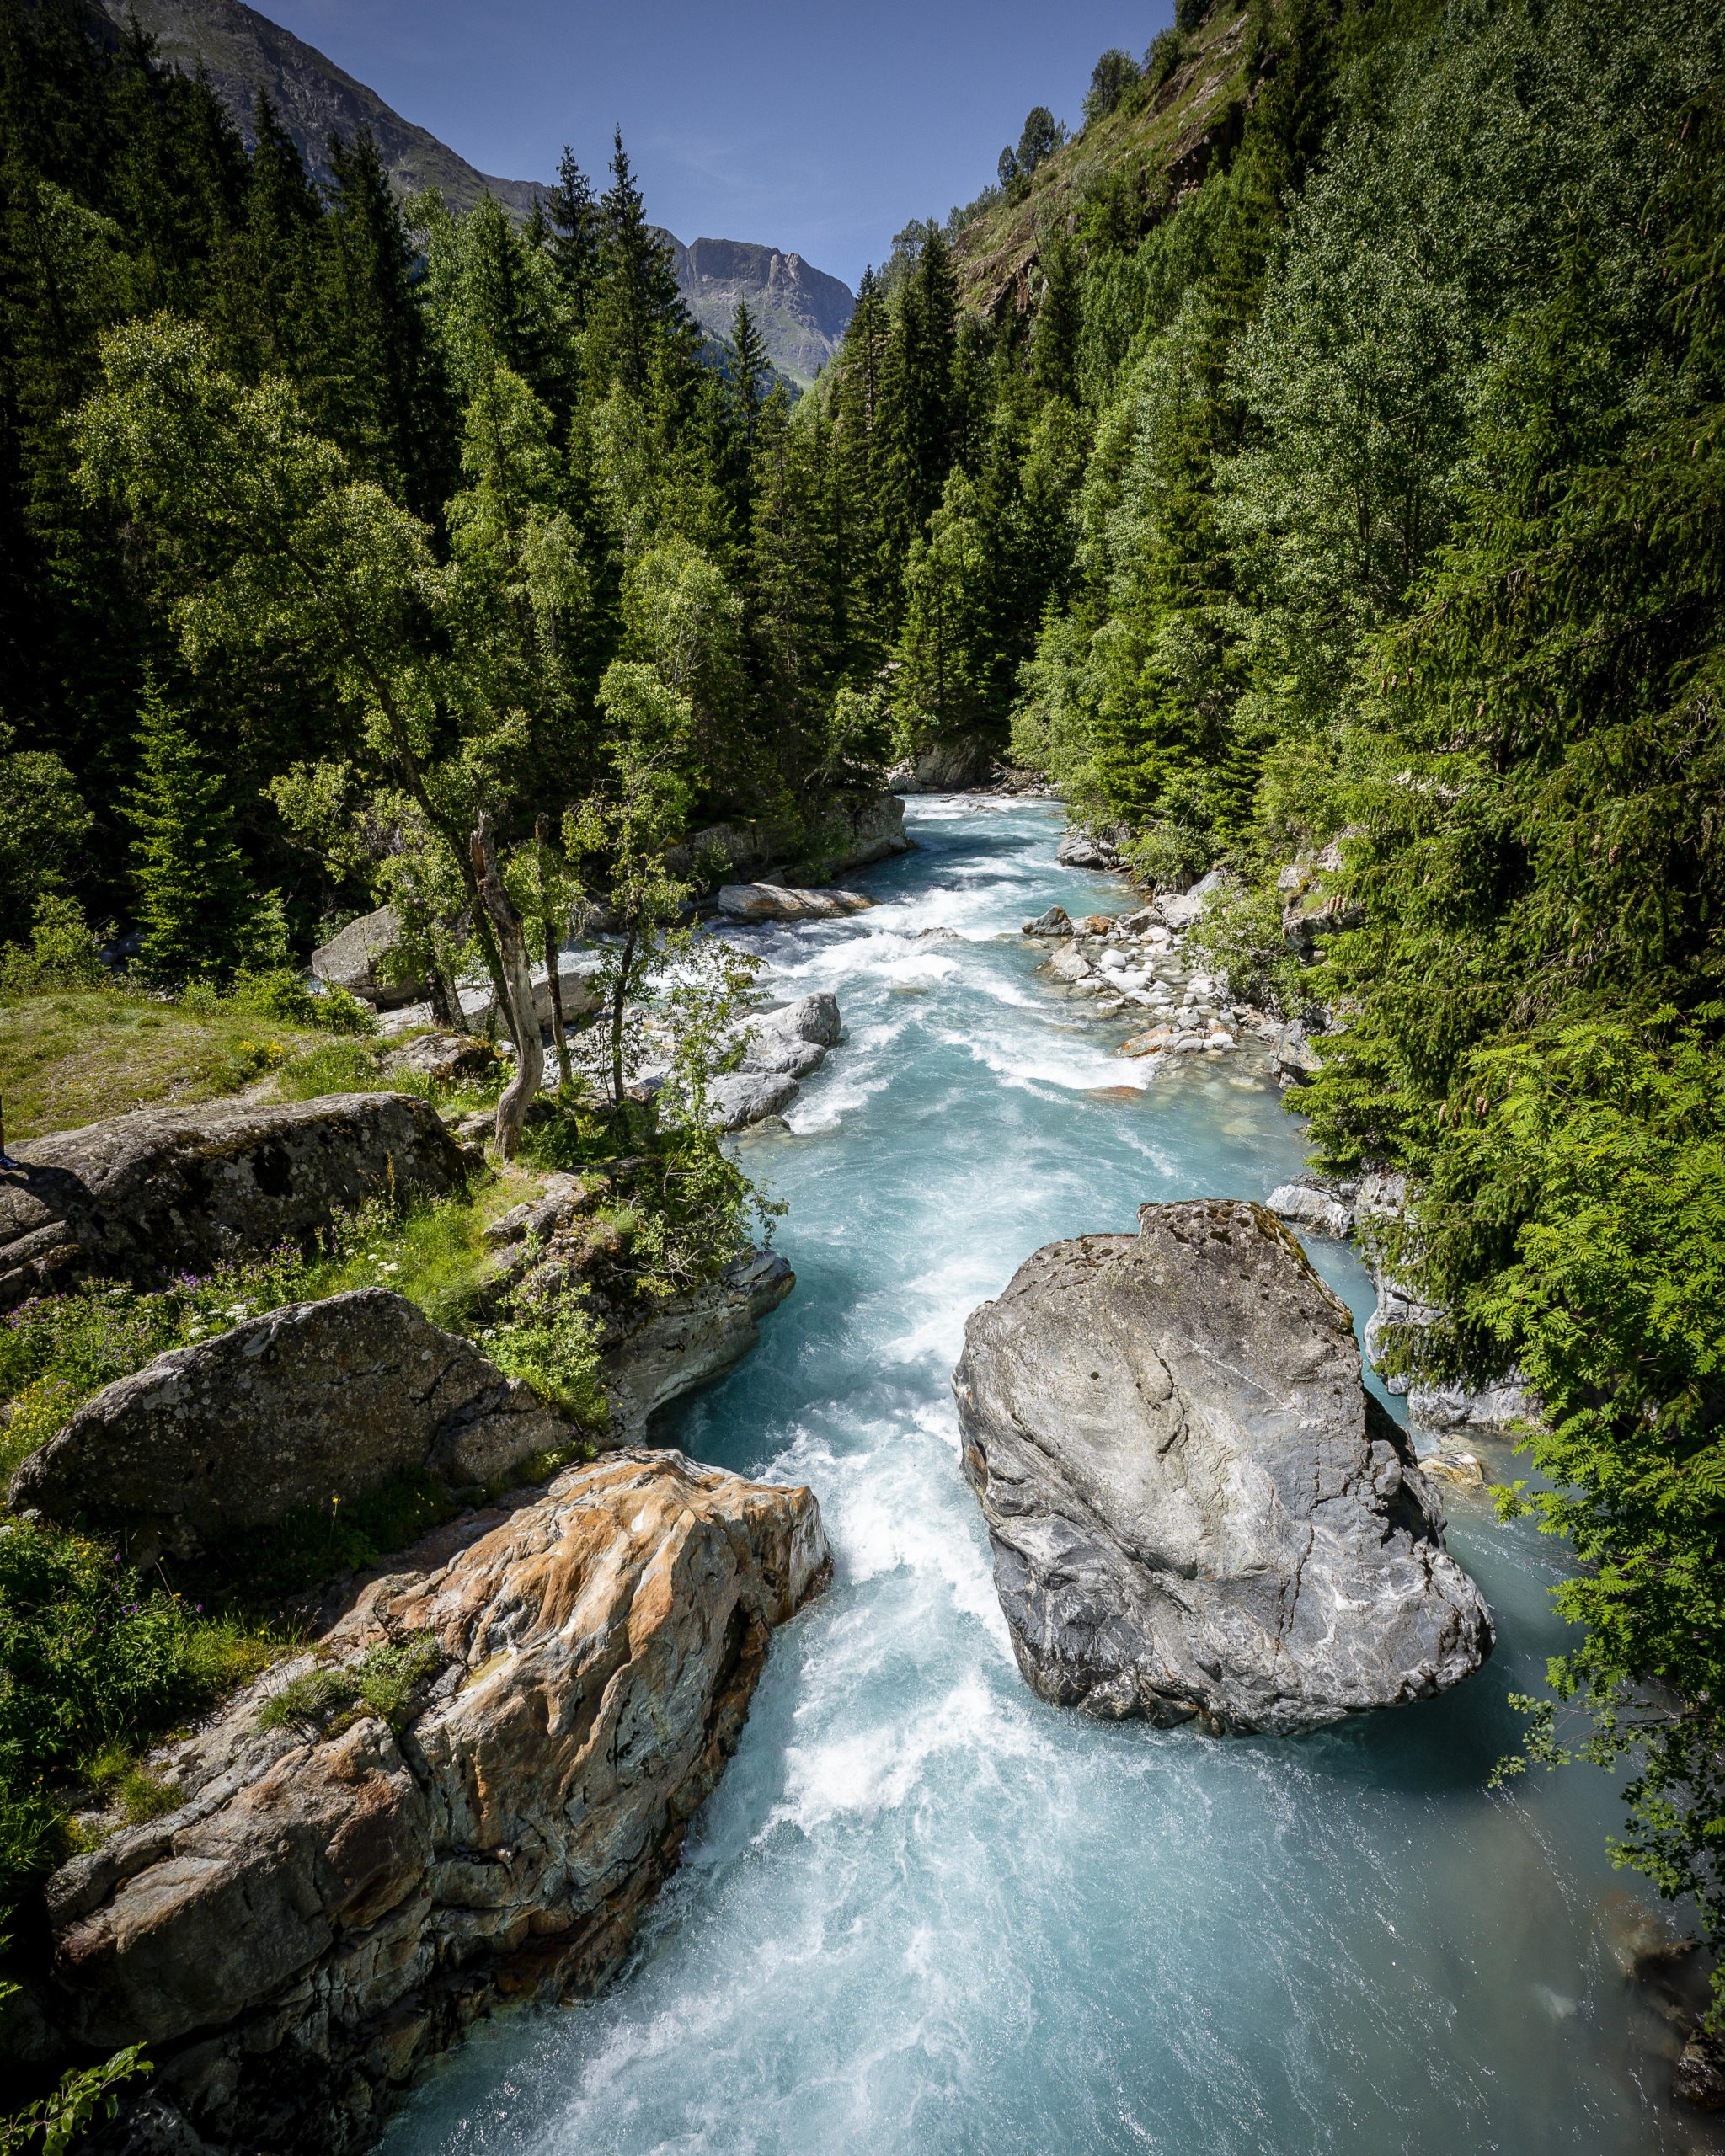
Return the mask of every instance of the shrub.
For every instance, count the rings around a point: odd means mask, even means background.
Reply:
[[[1227,983],[1234,997],[1291,1017],[1298,1014],[1308,999],[1301,967],[1287,947],[1282,928],[1282,906],[1276,891],[1230,884],[1211,899],[1189,931],[1188,943]]]
[[[263,1668],[280,1651],[280,1642],[231,1618],[211,1615],[160,1588],[150,1588],[111,1551],[84,1538],[15,1519],[0,1527],[0,1904],[9,1908],[29,1882],[64,1853],[66,1808],[61,1792],[88,1764],[113,1765],[115,1747],[125,1750],[206,1705]]]
[[[608,1418],[608,1402],[603,1387],[600,1356],[600,1328],[587,1306],[584,1289],[531,1303],[478,1336],[486,1352],[507,1374],[527,1381],[541,1396],[558,1405],[589,1428],[602,1428]]]
[[[1185,26],[1178,24],[1174,27],[1164,29],[1153,40],[1146,54],[1143,71],[1146,82],[1152,90],[1159,88],[1171,77],[1186,56],[1187,45],[1183,31]]]
[[[312,1027],[339,1035],[361,1036],[376,1032],[377,1019],[368,1006],[344,989],[334,985],[317,992],[295,969],[285,966],[260,970],[243,969],[236,977],[231,992],[232,1005],[241,1012],[282,1023]]]
[[[87,923],[81,906],[74,899],[47,892],[37,900],[29,950],[12,943],[0,953],[0,994],[29,994],[46,988],[98,986],[107,979],[98,939]]]

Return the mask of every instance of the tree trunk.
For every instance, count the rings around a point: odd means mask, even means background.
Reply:
[[[613,990],[611,1023],[611,1048],[613,1097],[613,1128],[621,1134],[625,1129],[627,1122],[623,1065],[623,1042],[627,998],[637,938],[637,927],[632,923],[626,931]]]
[[[498,869],[488,815],[483,811],[471,840],[471,859],[475,879],[496,938],[505,995],[505,1013],[516,1050],[515,1071],[498,1104],[495,1125],[496,1143],[501,1157],[513,1157],[528,1108],[538,1091],[544,1069],[543,1052],[528,958],[519,919]]]
[[[558,1067],[560,1085],[566,1087],[571,1083],[571,1065],[561,995],[559,940],[548,894],[546,871],[546,856],[548,841],[549,816],[542,814],[536,820],[535,832],[545,961],[547,968],[552,1030]]]

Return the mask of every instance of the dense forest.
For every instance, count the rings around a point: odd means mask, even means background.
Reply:
[[[1146,56],[1103,55],[1075,138],[1039,110],[969,209],[910,227],[862,288],[841,355],[793,403],[744,315],[716,366],[678,300],[622,141],[598,186],[569,159],[542,217],[393,200],[365,139],[333,149],[334,185],[318,189],[267,109],[248,152],[204,86],[92,37],[69,0],[0,0],[1,938],[130,930],[168,984],[278,963],[385,898],[450,977],[495,962],[465,836],[483,811],[523,913],[546,884],[542,817],[560,835],[556,889],[644,819],[663,835],[756,818],[812,845],[833,794],[937,740],[975,737],[1048,776],[1147,884],[1182,889],[1219,864],[1232,878],[1202,932],[1240,989],[1311,1029],[1321,1067],[1295,1097],[1327,1171],[1405,1174],[1412,1202],[1381,1255],[1433,1313],[1397,1352],[1424,1375],[1521,1374],[1545,1405],[1530,1504],[1589,1561],[1562,1593],[1584,1631],[1533,1716],[1530,1757],[1631,1762],[1625,1855],[1724,1930],[1725,1001],[1719,920],[1725,900],[1725,18],[1715,0],[1187,0]],[[1199,184],[1129,169],[1085,147],[1221,72],[1236,85]],[[999,296],[972,272],[985,234],[1047,204],[1026,276]],[[1308,898],[1295,945],[1282,919],[1290,888]]]

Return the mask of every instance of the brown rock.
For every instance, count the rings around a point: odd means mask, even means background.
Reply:
[[[334,1662],[350,1665],[387,1640],[429,1637],[436,1660],[399,1737],[369,1712],[344,1727],[258,1730],[256,1693],[157,1763],[187,1794],[181,1810],[67,1864],[50,1884],[54,2004],[68,2033],[98,2047],[147,2039],[158,2079],[200,2134],[223,2150],[348,2146],[375,2132],[398,2084],[497,1996],[548,1998],[591,1990],[614,1970],[652,1894],[675,1865],[686,1822],[712,1789],[740,1732],[773,1629],[820,1585],[828,1551],[810,1492],[753,1483],[675,1454],[624,1454],[566,1472],[537,1503],[476,1520],[457,1554],[428,1572],[374,1582],[325,1644]],[[353,2091],[365,2132],[327,2100],[336,2083]]]

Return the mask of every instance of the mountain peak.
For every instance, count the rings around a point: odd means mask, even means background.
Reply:
[[[121,31],[132,16],[156,45],[160,60],[190,74],[200,66],[249,145],[256,95],[264,93],[316,179],[329,180],[328,141],[370,129],[392,184],[402,196],[434,187],[455,211],[467,210],[489,192],[518,216],[526,216],[545,184],[483,173],[424,128],[407,120],[323,53],[240,0],[98,0],[104,13]],[[848,286],[795,254],[756,243],[702,237],[688,248],[667,233],[685,302],[709,335],[728,338],[739,301],[747,301],[774,366],[804,387],[836,349],[855,303]]]

